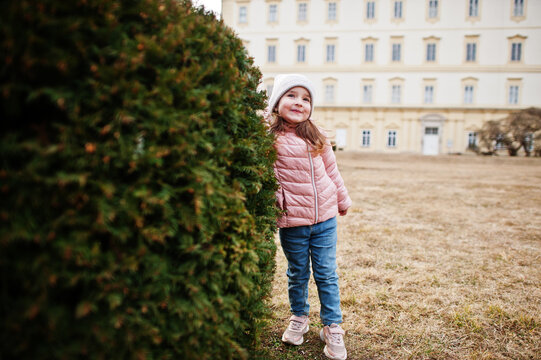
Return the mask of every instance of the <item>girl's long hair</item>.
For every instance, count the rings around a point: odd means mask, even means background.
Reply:
[[[295,130],[296,135],[308,143],[312,147],[311,152],[317,155],[322,153],[326,143],[326,137],[310,119],[309,119],[296,125]],[[270,116],[270,132],[276,135],[284,132],[289,128],[290,128],[284,118],[279,115],[275,109]]]

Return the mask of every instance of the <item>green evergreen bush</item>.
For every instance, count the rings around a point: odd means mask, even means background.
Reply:
[[[0,359],[245,359],[256,342],[274,267],[275,183],[272,166],[275,156],[271,139],[256,112],[264,108],[264,94],[255,90],[261,76],[234,33],[212,15],[183,2],[168,0],[16,0],[4,2],[0,16],[0,159],[0,238],[1,334]]]

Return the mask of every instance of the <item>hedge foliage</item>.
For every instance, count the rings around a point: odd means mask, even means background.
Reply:
[[[192,7],[190,3],[170,0],[16,0],[4,2],[0,16],[0,197],[0,276],[2,296],[0,307],[0,359],[223,359],[246,358],[257,337],[274,267],[275,209],[272,140],[256,112],[264,108],[265,94],[256,90],[261,75],[232,31],[210,14]]]

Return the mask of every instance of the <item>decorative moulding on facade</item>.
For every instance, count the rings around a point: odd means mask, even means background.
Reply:
[[[405,50],[404,43],[404,36],[391,36],[390,39],[390,64],[393,65],[402,65],[404,60],[404,54]],[[398,49],[399,55],[398,53],[399,59],[397,60],[393,59],[394,45],[399,45]]]
[[[370,130],[374,129],[374,125],[376,124],[372,123],[364,122],[366,123],[361,124],[360,127],[361,129],[365,129]]]
[[[338,38],[336,37],[326,37],[324,40],[324,63],[327,64],[336,64],[337,62],[338,48]],[[332,54],[329,53],[332,51]]]
[[[362,55],[361,63],[373,66],[378,63],[377,62],[377,45],[378,39],[374,37],[363,37],[365,38],[361,38],[361,43],[362,48],[361,50]],[[367,57],[367,46],[368,46],[371,45],[370,49],[371,53],[372,54],[368,55],[368,60]]]
[[[479,64],[480,45],[479,38],[480,40],[480,35],[476,34],[471,34],[473,35],[465,35],[464,38],[464,43],[463,47],[464,51],[463,62],[464,65],[474,65]],[[475,51],[474,58],[472,59],[468,59],[468,44],[474,44],[475,48],[473,51]]]
[[[462,73],[466,72],[487,73],[528,73],[537,74],[541,73],[541,66],[537,65],[515,64],[510,65],[506,63],[503,65],[479,65],[473,64],[461,65],[439,65],[430,70],[445,73]],[[399,67],[395,65],[379,64],[370,65],[370,71],[376,73],[396,73],[398,68],[401,72],[408,73],[423,73],[427,70],[425,65],[403,65]],[[366,71],[368,64],[363,63],[356,65],[333,65],[333,72],[343,73],[354,72],[362,72]],[[278,68],[273,66],[272,68],[264,66],[261,71],[269,73],[277,72],[293,72],[298,71],[298,68],[291,66],[286,66],[282,65]],[[329,69],[328,65],[309,65],[303,71],[305,72],[328,73]]]
[[[440,47],[439,42],[442,39],[434,36],[431,36],[423,38],[424,50],[424,64],[427,65],[437,65],[439,61],[439,49]],[[434,60],[430,61],[429,62],[428,55],[428,46],[429,44],[433,44],[435,45],[435,49]]]
[[[508,37],[508,64],[512,65],[517,64],[524,64],[525,44],[527,37],[519,34],[516,34],[516,35]],[[519,49],[520,55],[520,59],[518,60],[513,60],[513,44],[520,44],[520,51]]]
[[[439,128],[438,134],[442,132],[441,131],[446,120],[446,119],[443,115],[436,113],[428,113],[430,114],[422,115],[420,118],[422,134],[426,133],[425,132],[425,128],[430,127],[435,127]]]
[[[309,44],[310,40],[306,38],[301,38],[294,40],[295,48],[294,52],[295,62],[298,65],[306,66],[310,58],[309,55]],[[303,53],[304,59],[303,57],[304,61],[302,61],[299,57],[299,47],[303,46],[304,51],[304,55]]]

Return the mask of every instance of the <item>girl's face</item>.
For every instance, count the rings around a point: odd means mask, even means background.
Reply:
[[[290,124],[295,125],[307,120],[309,118],[311,110],[311,100],[309,92],[303,87],[295,87],[288,90],[281,98],[278,104],[278,113],[284,120]]]

